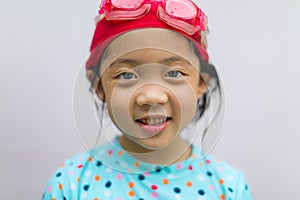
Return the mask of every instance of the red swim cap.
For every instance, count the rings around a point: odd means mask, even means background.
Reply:
[[[90,56],[86,64],[86,68],[89,69],[97,66],[99,58],[107,45],[115,38],[123,33],[134,30],[138,29],[147,28],[160,28],[172,30],[177,32],[185,36],[190,39],[194,43],[198,50],[204,62],[208,62],[208,54],[206,50],[206,47],[201,45],[201,31],[196,31],[192,36],[174,27],[169,25],[157,18],[157,5],[152,5],[149,12],[144,16],[140,18],[132,20],[126,20],[112,21],[108,20],[104,17],[98,22],[95,30],[90,49]],[[96,47],[101,44],[100,48]]]

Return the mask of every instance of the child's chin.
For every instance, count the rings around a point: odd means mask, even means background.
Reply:
[[[136,141],[139,145],[146,149],[150,150],[151,151],[155,151],[160,150],[168,146],[168,142],[165,142],[161,140],[155,140],[154,138],[154,140],[150,138],[146,138],[148,139],[144,139],[140,141]]]

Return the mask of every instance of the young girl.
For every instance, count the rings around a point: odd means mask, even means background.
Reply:
[[[111,120],[121,134],[117,136],[111,141],[94,148],[65,162],[63,166],[54,173],[45,189],[43,199],[69,200],[82,199],[95,200],[110,199],[114,200],[135,199],[158,199],[167,200],[171,199],[206,200],[228,199],[235,200],[248,200],[252,199],[249,188],[245,180],[242,172],[208,155],[218,136],[224,115],[224,96],[222,84],[214,66],[208,63],[209,59],[206,50],[206,17],[196,4],[187,0],[104,0],[101,5],[91,48],[91,53],[86,64],[87,76],[91,83],[91,89],[99,112],[102,125],[104,109],[107,109]],[[115,135],[115,133],[101,131],[101,135]]]

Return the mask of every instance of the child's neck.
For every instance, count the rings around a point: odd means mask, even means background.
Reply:
[[[180,161],[188,159],[191,155],[192,151],[192,148],[190,144],[189,144],[180,137],[176,137],[169,145],[161,149],[157,150],[150,150],[140,146],[129,139],[125,136],[121,135],[118,139],[120,144],[123,148],[125,150],[131,155],[136,158],[142,161],[153,164],[164,165],[170,165]],[[139,151],[135,150],[137,149],[141,150]]]

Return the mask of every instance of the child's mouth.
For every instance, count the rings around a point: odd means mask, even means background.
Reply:
[[[151,133],[158,133],[162,131],[162,130],[166,128],[166,127],[169,123],[171,119],[171,118],[166,116],[162,116],[158,115],[160,116],[148,116],[140,118],[136,120],[137,125],[143,129],[145,131]]]

